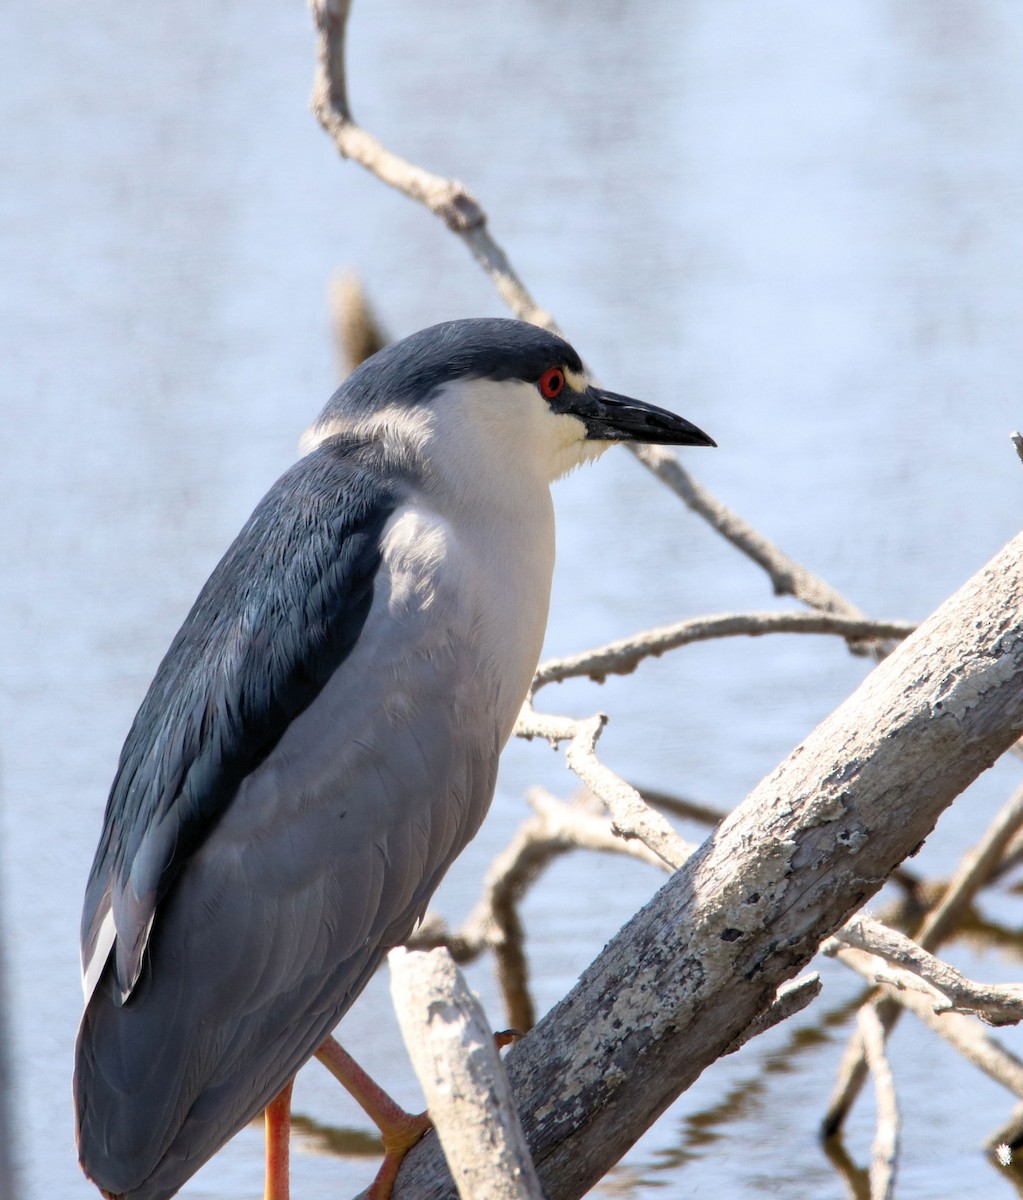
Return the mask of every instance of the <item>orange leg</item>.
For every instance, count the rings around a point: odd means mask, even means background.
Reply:
[[[407,1152],[432,1126],[427,1113],[414,1115],[403,1110],[347,1053],[333,1037],[328,1037],[316,1052],[316,1056],[349,1092],[379,1129],[385,1148],[384,1162],[366,1195],[373,1200],[388,1200],[402,1160]]]
[[[291,1100],[293,1085],[291,1080],[265,1109],[265,1143],[266,1149],[265,1200],[289,1200],[290,1185],[289,1180],[289,1152]]]

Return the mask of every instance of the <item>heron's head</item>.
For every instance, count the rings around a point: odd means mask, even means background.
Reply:
[[[436,465],[481,470],[500,465],[533,471],[550,482],[615,443],[628,441],[676,445],[715,446],[715,442],[687,419],[653,405],[601,389],[591,381],[576,351],[564,339],[533,325],[511,319],[463,319],[430,327],[390,345],[363,363],[340,387],[302,441],[307,450],[340,433],[390,439],[397,449],[424,451]]]

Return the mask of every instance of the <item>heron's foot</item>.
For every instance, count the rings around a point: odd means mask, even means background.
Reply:
[[[317,1050],[316,1056],[349,1092],[379,1129],[385,1150],[384,1162],[370,1188],[361,1194],[359,1200],[388,1200],[401,1163],[406,1153],[433,1126],[427,1113],[410,1114],[398,1105],[347,1053],[332,1037],[328,1037]]]
[[[413,1114],[402,1112],[400,1118],[386,1128],[381,1128],[381,1135],[385,1150],[384,1159],[373,1182],[363,1195],[369,1200],[389,1200],[396,1178],[405,1155],[433,1126],[427,1113]]]
[[[427,1111],[416,1114],[401,1112],[398,1120],[381,1129],[381,1137],[387,1154],[395,1153],[402,1156],[426,1134],[434,1126]]]

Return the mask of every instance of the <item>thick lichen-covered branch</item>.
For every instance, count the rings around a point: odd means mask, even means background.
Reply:
[[[508,1055],[508,1066],[530,1147],[549,1200],[573,1200],[584,1193],[652,1122],[770,1003],[778,986],[809,962],[823,939],[840,927],[932,829],[943,809],[1023,732],[1023,636],[1017,617],[1023,606],[1023,535],[1010,544],[869,675],[861,687],[768,776],[611,942],[562,1001]],[[442,1167],[425,1148],[413,1151],[399,1179],[397,1197],[450,1195]],[[929,1009],[933,1021],[977,1024],[975,1019]],[[990,1059],[995,1052],[978,1042],[977,1053]]]

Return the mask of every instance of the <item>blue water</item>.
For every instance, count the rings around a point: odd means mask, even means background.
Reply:
[[[1023,420],[1023,73],[1023,10],[1011,0],[865,0],[859,4],[745,0],[438,5],[358,3],[350,28],[351,92],[357,116],[396,149],[472,186],[512,260],[608,385],[680,410],[714,435],[722,448],[685,455],[699,479],[792,554],[875,615],[922,618],[1019,529],[1023,472],[1007,437]],[[77,926],[80,898],[118,749],[155,666],[205,577],[338,379],[325,298],[332,271],[355,268],[394,336],[447,317],[503,312],[487,281],[438,221],[337,157],[307,110],[315,44],[302,4],[172,1],[153,7],[43,0],[0,13],[7,64],[0,99],[0,822],[5,933],[18,1087],[16,1152],[25,1196],[88,1197],[71,1148],[70,1053],[78,1011]],[[867,665],[821,639],[783,638],[689,648],[601,688],[575,683],[543,695],[566,713],[611,712],[604,758],[629,778],[731,806],[861,679]],[[558,486],[559,557],[547,653],[568,652],[681,616],[774,604],[764,578],[706,530],[622,451]],[[848,1026],[836,1026],[820,1044],[794,1052],[781,1028],[709,1070],[601,1186],[608,1195],[843,1197],[847,1191],[813,1139]],[[1007,1117],[1012,1100],[906,1021],[892,1049],[906,1120],[901,1198],[1015,1194],[980,1153],[981,1140]],[[578,856],[555,867],[525,904],[537,1000],[546,1009],[660,880],[636,864]],[[538,781],[567,796],[575,786],[550,750],[511,746],[491,819],[435,900],[452,920],[469,911],[485,865],[525,814],[523,790]],[[412,1106],[418,1092],[392,1024],[382,975],[345,1022],[345,1041]],[[950,811],[914,866],[947,873],[1018,779],[1018,768],[1001,764]],[[245,1130],[182,1194],[236,1200],[261,1196],[261,1134]],[[319,1154],[312,1139],[296,1157],[295,1195],[311,1200],[353,1193],[372,1177],[372,1160]],[[323,1125],[365,1129],[363,1117],[314,1066],[299,1079],[296,1107]],[[1016,955],[963,946],[955,961],[981,978],[1019,978]],[[831,965],[823,999],[793,1027],[816,1027],[857,989]],[[850,1125],[850,1153],[865,1162],[873,1117],[866,1097]],[[469,972],[497,1025],[502,1022],[488,965]],[[1023,924],[1018,898],[1002,893],[985,910],[1013,927]]]

